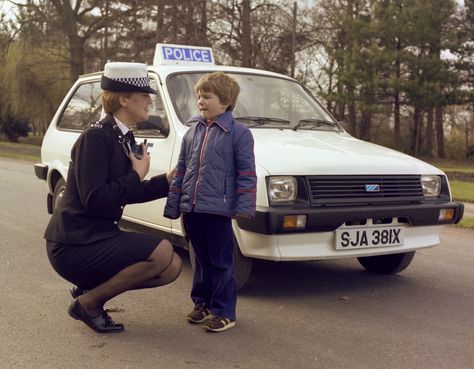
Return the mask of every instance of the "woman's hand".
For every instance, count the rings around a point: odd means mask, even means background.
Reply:
[[[176,167],[171,170],[171,171],[166,174],[166,179],[167,177],[168,184],[171,184],[171,182],[176,172]]]
[[[129,157],[132,163],[132,168],[136,171],[139,176],[141,181],[143,181],[146,175],[149,171],[150,165],[150,157],[148,153],[144,144],[143,143],[141,144],[142,148],[143,155],[142,159],[137,159],[132,152],[130,152]]]

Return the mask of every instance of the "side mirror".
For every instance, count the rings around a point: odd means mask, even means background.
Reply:
[[[136,129],[139,130],[157,130],[166,137],[169,133],[169,125],[167,120],[164,120],[159,116],[150,115],[148,120],[146,121],[138,122],[136,125]]]

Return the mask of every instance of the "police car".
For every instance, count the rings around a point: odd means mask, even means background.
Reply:
[[[216,71],[230,73],[242,87],[233,116],[250,128],[254,137],[257,174],[257,211],[255,219],[241,219],[232,221],[235,238],[235,272],[239,288],[247,281],[254,259],[285,261],[356,258],[365,269],[373,273],[388,274],[400,272],[408,266],[417,250],[438,245],[442,225],[460,222],[463,214],[463,204],[452,201],[447,177],[442,171],[413,157],[352,137],[310,93],[304,86],[288,76],[262,70],[215,65],[211,48],[158,44],[153,63],[149,68],[150,79],[158,94],[154,95],[149,120],[137,124],[134,131],[138,140],[146,139],[154,145],[150,148],[152,160],[149,176],[167,172],[176,165],[182,138],[188,127],[183,123],[198,112],[194,84],[204,74]],[[72,147],[79,133],[102,115],[100,82],[101,72],[81,76],[70,89],[55,114],[44,138],[41,152],[42,162],[34,166],[37,176],[48,184],[47,206],[50,214],[62,196]],[[192,249],[186,238],[181,220],[172,220],[162,217],[166,198],[148,203],[127,206],[121,224],[123,228],[159,233],[179,245]]]

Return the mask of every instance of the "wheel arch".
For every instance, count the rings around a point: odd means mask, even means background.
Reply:
[[[62,178],[65,180],[62,175],[57,169],[53,169],[50,173],[48,182],[49,186],[50,193],[53,194],[54,192],[54,190],[58,181]]]

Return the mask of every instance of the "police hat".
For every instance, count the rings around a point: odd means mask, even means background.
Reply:
[[[111,62],[105,64],[101,82],[101,89],[118,92],[143,92],[155,94],[158,93],[150,87],[150,82],[148,76],[146,64],[141,63],[123,62]]]

